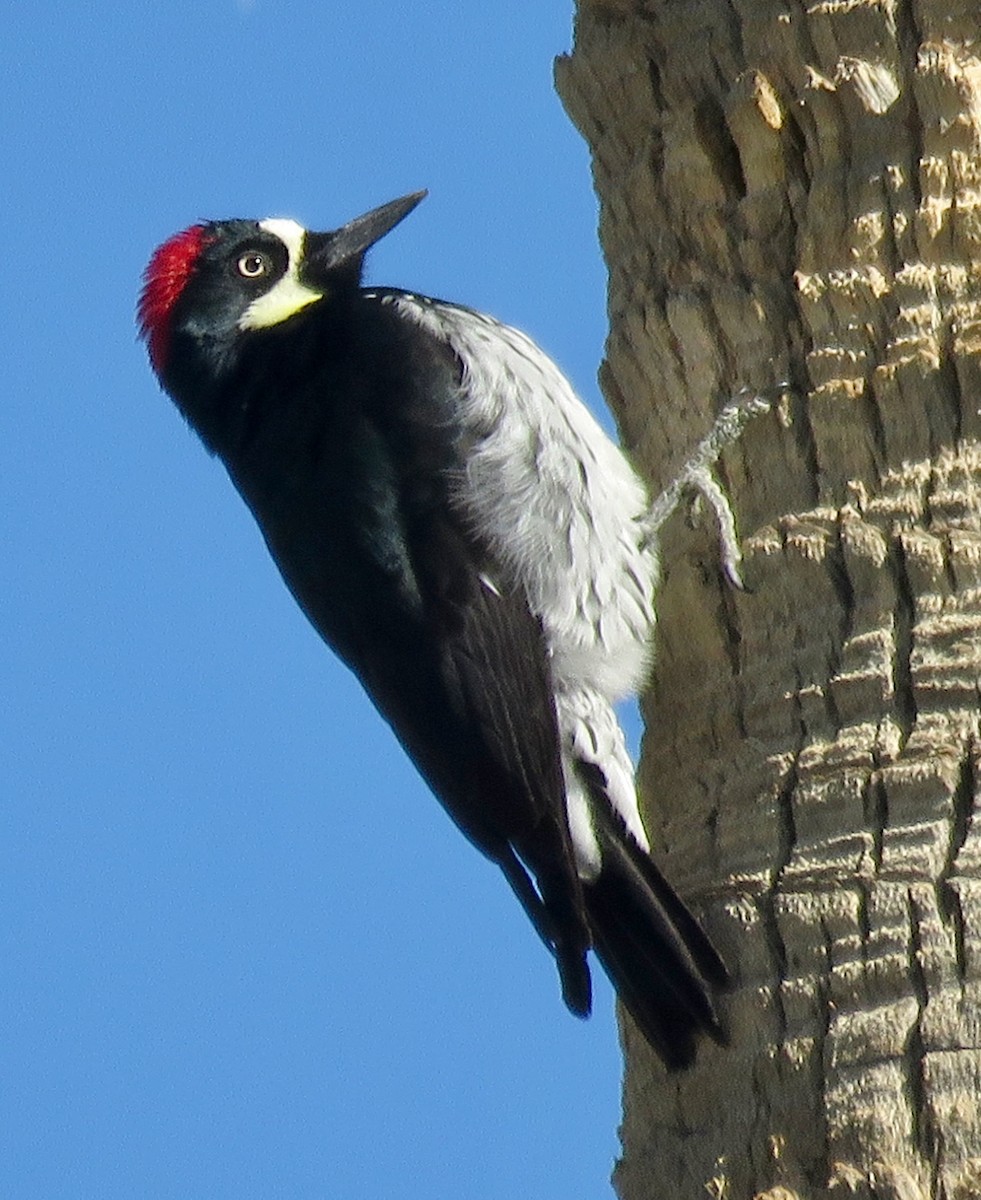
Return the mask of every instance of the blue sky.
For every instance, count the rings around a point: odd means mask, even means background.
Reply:
[[[524,327],[557,358],[593,405],[605,328],[605,275],[597,247],[588,155],[552,89],[552,58],[571,47],[572,0],[418,3],[197,0],[193,3],[55,5],[46,0],[8,10],[0,53],[4,392],[0,413],[3,657],[0,750],[0,1197],[368,1198],[587,1200],[608,1194],[619,1110],[619,1059],[610,988],[598,979],[594,1020],[582,1025],[563,1010],[553,969],[502,879],[457,833],[348,675],[312,633],[284,588],[243,505],[157,387],[135,338],[133,312],[142,267],[156,243],[200,217],[289,215],[312,227],[332,227],[376,204],[425,186],[431,196],[371,257],[369,278],[467,302]]]

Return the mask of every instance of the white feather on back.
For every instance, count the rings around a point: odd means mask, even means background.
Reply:
[[[525,334],[474,311],[402,293],[392,296],[398,311],[453,347],[464,369],[457,416],[474,441],[455,497],[461,513],[497,556],[506,579],[524,586],[532,609],[541,617],[551,651],[553,676],[557,689],[587,686],[612,699],[632,693],[644,682],[653,627],[658,555],[641,524],[649,506],[646,490],[620,450],[611,442],[554,363]]]

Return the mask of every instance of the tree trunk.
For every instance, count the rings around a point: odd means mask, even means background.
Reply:
[[[614,1177],[622,1200],[810,1200],[825,1197],[968,1200],[981,1195],[981,822],[974,821],[979,784],[979,667],[981,656],[981,68],[978,0],[579,0],[575,53],[556,64],[560,95],[591,146],[610,281],[611,334],[601,378],[628,447],[656,490],[671,478],[726,398],[787,379],[791,386],[773,414],[755,419],[721,465],[742,535],[748,591],[736,593],[721,579],[711,520],[673,519],[666,533],[655,669],[644,707],[648,730],[641,769],[650,832],[668,875],[701,914],[732,969],[729,1048],[703,1047],[693,1071],[669,1077],[633,1030],[625,1027],[624,1154]]]

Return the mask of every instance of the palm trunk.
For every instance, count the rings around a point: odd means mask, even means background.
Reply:
[[[629,449],[656,489],[669,480],[725,398],[787,379],[792,385],[776,412],[753,422],[721,467],[742,534],[748,592],[736,593],[720,578],[710,520],[693,529],[675,517],[666,534],[656,664],[645,707],[648,730],[641,771],[649,827],[667,874],[698,910],[733,970],[729,1049],[705,1045],[692,1072],[669,1077],[633,1030],[625,1028],[624,1154],[615,1176],[621,1200],[809,1200],[826,1197],[966,1200],[981,1195],[981,822],[977,822],[981,640],[981,66],[981,8],[949,0],[579,0],[575,53],[556,64],[560,95],[591,146],[610,281],[611,335],[601,377]]]

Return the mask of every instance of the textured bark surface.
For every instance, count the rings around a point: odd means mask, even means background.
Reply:
[[[556,64],[560,96],[592,148],[610,282],[611,336],[601,378],[628,445],[656,488],[671,478],[722,402],[742,386],[794,385],[777,412],[755,420],[722,465],[743,537],[749,593],[735,593],[720,580],[711,522],[675,519],[668,530],[655,677],[644,707],[649,729],[641,771],[651,831],[669,875],[696,906],[733,967],[730,1049],[704,1048],[693,1072],[669,1078],[628,1027],[622,1160],[614,1178],[622,1200],[981,1197],[981,847],[978,694],[981,634],[981,49],[978,0],[579,0],[575,53]]]

